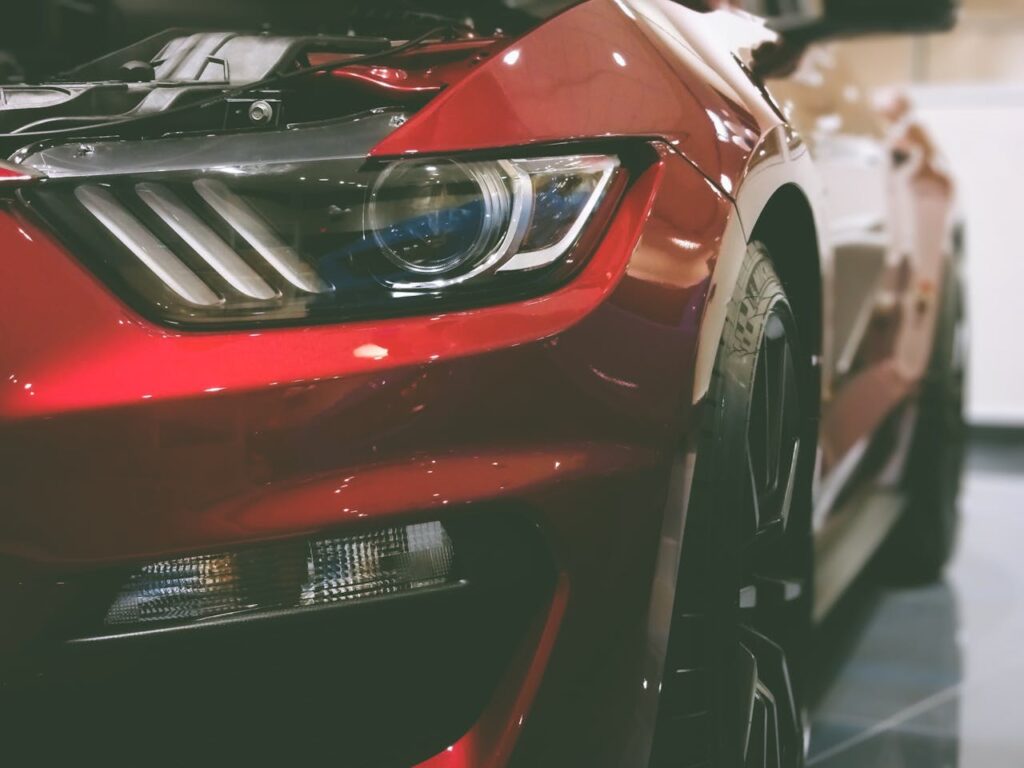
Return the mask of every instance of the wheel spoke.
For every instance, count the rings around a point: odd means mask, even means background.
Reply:
[[[766,342],[762,347],[760,354],[761,365],[759,373],[763,379],[762,387],[764,394],[763,410],[764,440],[765,449],[764,460],[763,491],[769,491],[773,484],[776,472],[775,468],[777,453],[776,437],[777,427],[775,420],[775,400],[777,396],[772,368],[771,342]]]
[[[755,657],[759,685],[772,693],[772,709],[776,714],[774,722],[776,733],[777,751],[785,761],[802,751],[802,733],[786,656],[782,647],[753,628],[747,626],[742,629],[742,645]]]
[[[752,390],[747,439],[749,471],[753,482],[757,528],[761,531],[778,521],[785,523],[788,517],[798,453],[800,421],[797,414],[798,406],[795,369],[791,347],[785,335],[785,326],[779,318],[772,314],[767,323],[766,332],[759,351]]]
[[[740,722],[744,724],[743,752],[744,756],[749,753],[752,734],[758,680],[756,656],[742,644],[739,649],[737,678],[740,688],[739,700],[740,704]]]
[[[797,472],[798,464],[800,456],[800,442],[798,438],[793,445],[788,466],[786,480],[782,495],[779,516],[784,526],[788,524]]]
[[[746,461],[746,469],[743,496],[741,511],[741,522],[744,532],[743,541],[751,541],[761,528],[761,517],[758,478],[754,468],[752,455],[749,449],[749,440]]]
[[[759,695],[755,695],[750,728],[744,760],[744,768],[763,768],[764,763],[763,756],[767,754],[768,728],[768,717],[767,708],[764,698]]]
[[[778,480],[779,460],[785,437],[784,426],[788,420],[790,408],[789,397],[792,386],[792,377],[793,373],[792,356],[784,325],[778,316],[772,314],[767,323],[761,354],[766,358],[766,369],[768,376],[767,388],[770,394],[767,406],[769,422],[771,426],[770,449],[773,458],[771,465],[773,470],[769,478],[769,488],[775,488]]]
[[[780,723],[779,710],[774,697],[770,690],[763,685],[759,687],[759,692],[766,704],[766,720],[767,726],[765,744],[765,752],[760,762],[766,768],[777,768],[781,765],[780,742]]]

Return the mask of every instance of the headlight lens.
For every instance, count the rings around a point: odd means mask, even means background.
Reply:
[[[549,289],[580,260],[573,252],[599,206],[608,201],[620,163],[616,156],[590,154],[518,159],[409,158],[384,163],[366,160],[370,150],[395,121],[385,113],[356,121],[259,134],[92,143],[50,147],[20,158],[22,168],[43,180],[20,191],[23,200],[39,211],[86,260],[144,313],[179,325],[216,325],[331,320],[437,310],[439,304],[494,303]]]
[[[462,164],[453,160],[438,159],[396,163],[384,171],[374,186],[369,205],[369,222],[374,236],[386,257],[399,268],[415,275],[433,275],[449,273],[470,262],[481,259],[495,247],[509,227],[513,184],[509,176],[500,165],[487,163]]]

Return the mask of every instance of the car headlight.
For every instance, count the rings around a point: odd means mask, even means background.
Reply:
[[[394,114],[382,113],[353,120],[265,133],[67,144],[26,151],[15,160],[34,181],[20,189],[20,198],[43,216],[84,260],[144,314],[180,325],[213,325],[332,320],[431,311],[457,305],[495,303],[550,289],[580,261],[574,250],[601,205],[610,202],[621,161],[604,154],[572,154],[516,158],[414,157],[388,161],[367,159],[373,146],[397,124]]]

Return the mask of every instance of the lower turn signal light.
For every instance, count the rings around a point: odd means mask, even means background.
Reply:
[[[344,537],[320,538],[270,544],[238,551],[197,555],[159,561],[145,565],[129,577],[106,614],[105,625],[123,628],[216,619],[238,614],[249,614],[328,605],[448,584],[456,581],[453,543],[440,522],[390,527]]]

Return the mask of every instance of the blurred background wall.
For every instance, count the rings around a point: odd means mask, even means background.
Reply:
[[[916,38],[879,38],[840,44],[838,52],[869,86],[903,85],[909,88],[921,117],[945,151],[962,187],[961,203],[967,223],[968,278],[972,336],[968,415],[975,425],[1024,427],[1024,342],[1020,337],[1024,316],[1024,193],[1024,0],[965,0],[960,26],[951,34]]]

